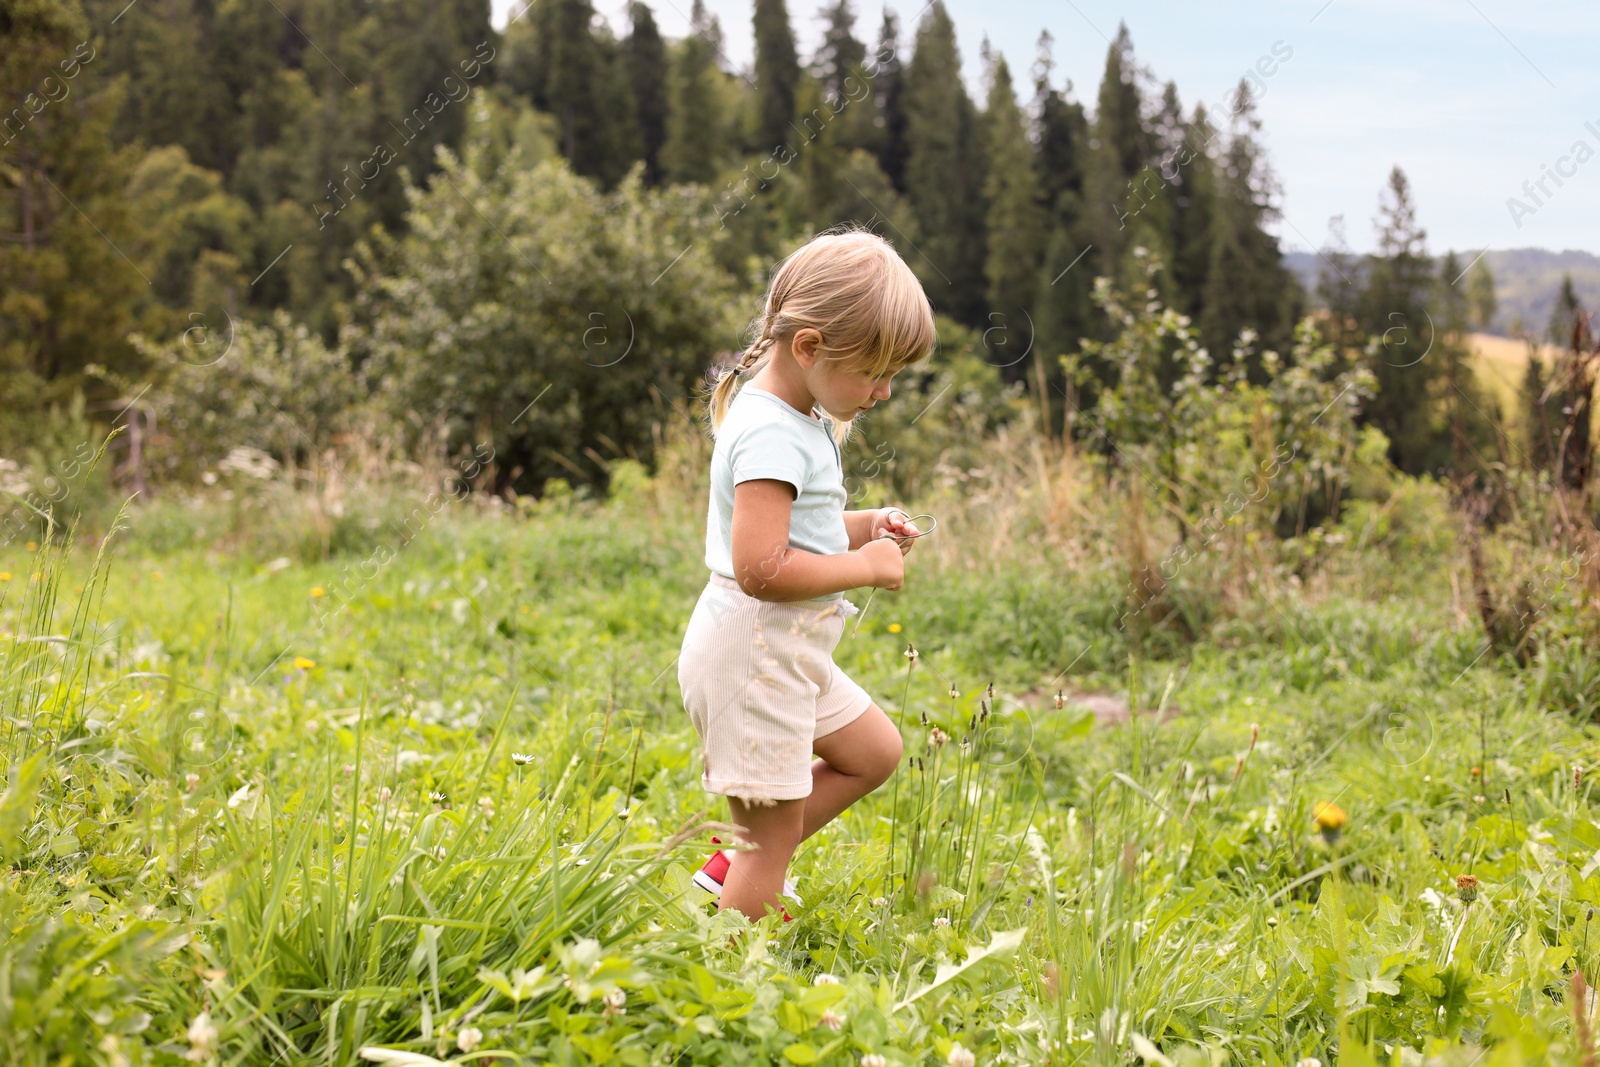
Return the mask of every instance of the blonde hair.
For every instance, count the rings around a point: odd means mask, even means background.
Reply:
[[[936,341],[932,308],[915,275],[887,241],[868,230],[851,228],[819,234],[785,258],[776,270],[766,295],[763,312],[751,325],[752,340],[737,360],[721,368],[708,401],[714,438],[726,415],[739,376],[758,372],[771,357],[772,345],[809,326],[823,335],[817,350],[821,358],[843,362],[850,369],[881,377],[928,357]],[[834,423],[833,438],[841,446],[849,440],[856,419]]]

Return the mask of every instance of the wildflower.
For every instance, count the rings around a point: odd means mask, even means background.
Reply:
[[[887,630],[891,633],[897,633],[901,632],[902,628],[901,624],[897,623],[890,623]]]
[[[1475,766],[1470,769],[1470,776],[1475,777],[1481,777],[1482,772],[1480,767]]]
[[[313,669],[316,665],[315,661],[305,657],[295,656],[293,663],[294,669],[298,671],[307,671]]]
[[[483,1037],[481,1030],[475,1027],[466,1027],[461,1030],[457,1036],[457,1046],[463,1053],[471,1053],[480,1045]]]
[[[28,552],[33,552],[37,551],[38,546],[37,542],[30,541],[27,542],[25,547]]]
[[[344,763],[342,769],[343,773],[347,776],[353,775],[355,771],[355,766],[350,763]]]
[[[1275,928],[1278,924],[1278,920],[1276,916],[1269,916],[1267,920],[1267,926]]]
[[[829,973],[820,973],[814,979],[814,986],[833,985],[840,984],[840,979]]]
[[[1480,881],[1472,874],[1462,874],[1457,877],[1456,882],[1458,898],[1465,904],[1469,905],[1477,899]]]
[[[492,817],[494,814],[494,802],[492,798],[487,796],[483,796],[478,799],[477,804],[479,808],[486,817]]]
[[[1296,1062],[1295,1067],[1322,1067],[1321,1061],[1315,1057],[1305,1057]]]
[[[1054,698],[1054,705],[1057,710],[1063,709],[1066,703],[1063,690],[1058,690]]]
[[[948,917],[942,916],[937,916],[933,921],[933,925],[938,928],[946,928],[950,926],[950,921]]]
[[[949,740],[949,736],[937,726],[931,730],[929,741],[937,748],[941,747]]]
[[[1348,821],[1348,817],[1342,808],[1331,802],[1318,802],[1313,809],[1314,820],[1318,829],[1330,844],[1336,839]]]
[[[625,1013],[626,993],[620,989],[613,989],[604,995],[604,1015],[613,1016]]]
[[[1473,796],[1473,801],[1478,804],[1482,804],[1486,802],[1486,798],[1483,794],[1478,794]]]
[[[973,1052],[967,1049],[958,1042],[952,1048],[947,1058],[947,1067],[975,1067],[976,1058]]]
[[[218,1038],[218,1031],[212,1023],[209,1011],[202,1011],[192,1021],[187,1030],[187,1037],[190,1047],[184,1058],[197,1062],[211,1058],[215,1052]]]
[[[12,574],[7,571],[0,571],[0,582],[8,582],[12,580]]]
[[[391,788],[386,786],[380,788],[379,795],[379,799],[382,801],[388,801],[393,795]]]
[[[959,693],[953,681],[950,688],[950,698],[952,701],[959,698]]]
[[[913,645],[908,645],[903,655],[914,665],[920,655]]]
[[[885,1057],[880,1054],[874,1053],[869,1053],[862,1056],[860,1062],[860,1067],[887,1067],[887,1061]]]
[[[842,1017],[830,1009],[825,1010],[820,1020],[820,1024],[831,1030],[836,1031],[840,1029],[843,1023]]]
[[[442,805],[448,806],[449,800],[447,794],[441,791],[433,790],[428,793],[430,801]]]
[[[199,775],[192,773],[188,773],[185,777],[185,783],[186,791],[192,792],[200,781]]]
[[[887,903],[886,898],[879,896],[873,898],[871,904],[874,909],[882,909]]]
[[[107,1033],[102,1038],[97,1047],[108,1056],[108,1061],[112,1067],[129,1067],[129,1061],[126,1055],[122,1053],[119,1036],[113,1033]]]
[[[314,598],[319,598],[325,596],[325,591],[323,587],[319,586],[313,586],[309,594]]]
[[[531,764],[535,758],[530,754],[513,752],[511,758],[514,764],[521,766]]]

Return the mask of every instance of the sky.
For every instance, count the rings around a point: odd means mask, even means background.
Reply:
[[[1262,140],[1281,190],[1277,231],[1285,251],[1312,251],[1331,243],[1330,219],[1342,215],[1344,241],[1354,252],[1372,251],[1379,192],[1396,164],[1407,174],[1430,253],[1530,247],[1600,253],[1600,67],[1593,48],[1600,39],[1600,4],[1592,0],[1311,0],[1118,3],[1113,0],[945,0],[962,48],[962,76],[980,104],[986,91],[980,57],[984,37],[1005,56],[1020,87],[1029,87],[1041,28],[1054,36],[1055,82],[1071,80],[1075,94],[1092,112],[1107,49],[1120,21],[1128,24],[1136,60],[1161,83],[1175,80],[1186,114],[1198,100],[1216,115],[1229,92],[1261,60],[1272,73],[1257,86]],[[729,65],[748,72],[753,54],[750,0],[705,0],[721,23]],[[821,38],[822,20],[804,1],[789,8],[803,58],[810,58]],[[662,33],[673,38],[688,33],[689,0],[649,0]],[[857,37],[875,44],[883,10],[876,0],[857,0]],[[596,0],[596,8],[620,33],[626,33],[626,0]],[[906,55],[923,0],[889,6],[900,14]],[[498,27],[526,0],[492,0]]]

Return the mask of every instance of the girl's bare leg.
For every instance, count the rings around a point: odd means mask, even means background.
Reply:
[[[753,920],[765,917],[767,905],[775,911],[782,906],[779,898],[788,864],[801,838],[806,799],[780,801],[770,806],[748,803],[730,795],[729,802],[733,822],[741,828],[740,837],[752,847],[729,851],[730,863],[719,901],[719,909],[735,908]]]
[[[809,797],[763,806],[728,797],[733,822],[742,828],[741,837],[756,847],[730,851],[730,867],[724,882],[718,908],[733,907],[755,920],[765,916],[767,905],[776,910],[781,907],[780,894],[790,860],[798,844],[887,780],[898,766],[903,750],[902,738],[888,717],[875,704],[850,724],[815,741],[814,750],[819,757],[812,764],[813,790]]]
[[[903,742],[895,726],[875,703],[863,714],[846,726],[814,741],[814,751],[820,758],[812,763],[813,792],[806,799],[801,840],[810,836],[850,806],[885,782],[898,767],[903,751]]]

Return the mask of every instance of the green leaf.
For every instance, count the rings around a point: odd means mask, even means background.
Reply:
[[[806,1042],[799,1042],[788,1045],[783,1051],[784,1057],[794,1064],[807,1065],[816,1063],[819,1058],[817,1051],[812,1045]]]

